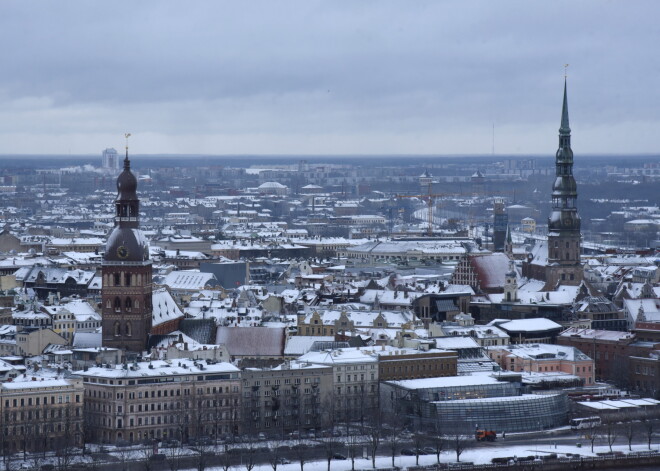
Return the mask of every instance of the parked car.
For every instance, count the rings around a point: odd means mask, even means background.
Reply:
[[[332,457],[335,460],[346,460],[347,458],[346,456],[339,453],[334,453]]]
[[[415,456],[416,454],[414,450],[413,449],[405,448],[401,450],[400,454],[406,456]]]
[[[281,457],[276,459],[276,463],[282,465],[286,464],[290,464],[292,462],[286,458]]]

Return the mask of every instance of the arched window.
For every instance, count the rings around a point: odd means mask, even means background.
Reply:
[[[120,279],[121,281],[120,275],[119,273],[115,273],[114,276],[114,286],[119,286],[121,283]]]
[[[114,306],[116,310],[122,309],[121,308],[121,301],[119,297],[116,297],[114,301]]]
[[[107,309],[111,309],[112,308],[112,304],[110,299],[108,299],[106,303],[106,307]]]
[[[131,323],[129,320],[125,325],[125,335],[128,336],[132,336],[132,328]]]
[[[113,328],[115,337],[116,336],[120,336],[120,325],[119,321],[115,321]]]
[[[137,310],[140,306],[139,299],[136,299],[135,304],[134,302],[134,306]]]
[[[132,307],[132,301],[130,297],[127,297],[125,301],[125,306],[127,309],[131,309]]]
[[[131,286],[131,274],[127,273],[126,275],[125,273],[125,286]]]

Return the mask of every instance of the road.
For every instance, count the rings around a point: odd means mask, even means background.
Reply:
[[[243,467],[249,461],[255,463],[264,464],[275,458],[284,458],[296,464],[302,458],[306,461],[325,461],[329,449],[322,440],[332,440],[336,443],[330,452],[350,456],[345,437],[318,440],[292,441],[269,441],[270,449],[263,443],[228,445],[225,453],[225,445],[173,449],[164,448],[159,450],[161,460],[156,461],[147,459],[152,453],[150,448],[140,450],[133,448],[118,448],[106,453],[96,453],[86,456],[87,463],[67,466],[67,470],[130,471],[169,471],[175,469],[184,469],[197,468],[200,460],[200,451],[204,453],[204,459],[207,467],[228,465]],[[567,430],[545,431],[539,433],[509,434],[504,438],[500,437],[494,442],[480,442],[469,440],[465,443],[466,448],[484,448],[491,449],[516,445],[528,445],[531,451],[550,453],[555,445],[574,445],[581,443],[583,448],[588,449],[591,445],[590,440],[584,436],[585,430],[579,432]],[[382,439],[377,455],[386,457],[391,456],[391,450],[387,441]],[[400,440],[397,444],[397,457],[404,448],[415,449],[414,443],[410,440]],[[633,445],[647,445],[646,435],[639,433],[634,437]],[[368,447],[365,443],[357,447],[360,458],[367,452]],[[606,439],[601,435],[595,441],[596,446],[607,445]],[[621,433],[616,440],[617,445],[627,444],[627,440]],[[446,442],[444,450],[451,452],[452,444]],[[656,435],[653,440],[654,445],[659,442]],[[434,446],[431,442],[422,446]]]

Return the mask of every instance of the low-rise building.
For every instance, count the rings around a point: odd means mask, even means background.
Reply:
[[[574,347],[548,344],[519,344],[492,348],[488,352],[491,358],[499,364],[502,369],[514,372],[561,372],[571,374],[581,378],[586,386],[594,384],[595,375],[594,362],[590,357]]]
[[[595,379],[598,381],[614,380],[614,377],[616,361],[630,354],[630,350],[629,345],[635,341],[636,337],[634,333],[603,330],[569,328],[561,333],[557,340],[558,344],[577,348],[595,361]]]

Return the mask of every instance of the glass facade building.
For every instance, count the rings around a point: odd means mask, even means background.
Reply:
[[[382,400],[404,419],[408,427],[415,430],[441,431],[446,434],[473,434],[476,428],[491,430],[498,432],[526,432],[558,427],[568,423],[568,396],[562,392],[539,394],[524,394],[525,389],[520,382],[509,377],[502,381],[495,377],[487,375],[474,375],[443,378],[429,378],[421,380],[393,381],[384,382],[381,387]]]
[[[429,418],[436,424],[436,430],[440,430],[446,433],[473,433],[476,428],[500,432],[524,432],[559,427],[567,423],[568,411],[568,397],[563,393],[555,394],[534,394],[506,397],[433,402],[428,405]]]

